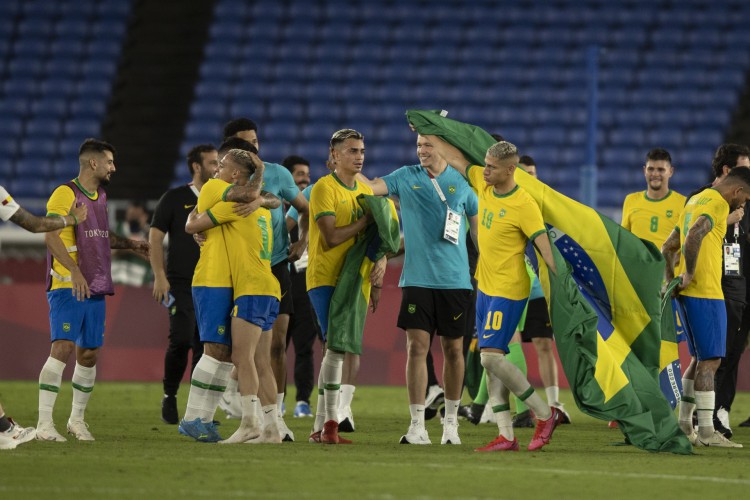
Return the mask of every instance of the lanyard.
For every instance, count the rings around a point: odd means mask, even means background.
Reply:
[[[425,169],[438,195],[442,202],[446,204],[447,207],[447,200],[435,177],[433,175],[429,170]]]

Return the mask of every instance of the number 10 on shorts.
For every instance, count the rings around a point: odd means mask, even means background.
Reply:
[[[500,311],[488,311],[486,321],[484,328],[484,330],[500,330],[502,325],[503,313]]]

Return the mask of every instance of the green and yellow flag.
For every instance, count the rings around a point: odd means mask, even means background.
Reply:
[[[653,245],[647,245],[617,224],[594,210],[560,194],[521,170],[516,168],[515,180],[539,203],[554,248],[562,259],[557,276],[552,278],[546,289],[552,324],[562,364],[579,408],[587,414],[606,420],[618,420],[622,431],[631,443],[646,450],[690,453],[690,444],[679,428],[671,407],[660,390],[659,374],[666,362],[671,368],[677,359],[673,322],[670,336],[671,308],[666,329],[662,332],[662,304],[660,292],[664,266],[663,258]],[[487,148],[496,141],[476,127],[442,117],[432,112],[407,111],[408,121],[422,134],[437,135],[462,150],[469,161],[482,165]],[[547,276],[546,271],[540,266],[541,276]]]
[[[328,349],[341,352],[362,353],[362,339],[370,295],[371,287],[369,276],[375,262],[387,253],[397,252],[400,245],[400,233],[398,217],[392,201],[386,198],[367,195],[360,195],[357,200],[366,213],[371,213],[375,223],[368,226],[364,235],[348,250],[342,270],[334,291],[329,309],[327,340]]]

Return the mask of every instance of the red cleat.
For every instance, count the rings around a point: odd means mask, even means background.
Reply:
[[[618,428],[618,424],[617,421],[609,421],[608,426],[608,428],[612,429],[616,429]]]
[[[559,409],[551,406],[552,415],[546,420],[538,420],[533,438],[528,446],[528,451],[535,451],[541,449],[544,445],[548,444],[555,429],[562,422],[563,416]]]
[[[505,451],[519,451],[519,446],[518,441],[515,437],[512,442],[508,440],[503,436],[501,435],[491,442],[483,447],[475,449],[475,451],[480,452]]]
[[[323,429],[320,435],[320,442],[324,444],[351,444],[352,441],[339,436],[338,431],[339,424],[334,420],[330,420],[325,423]]]
[[[311,433],[309,437],[309,442],[311,443],[315,443],[320,444],[321,442],[321,431],[316,431],[312,433]]]

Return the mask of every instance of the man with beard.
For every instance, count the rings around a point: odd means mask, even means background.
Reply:
[[[84,412],[94,387],[98,352],[103,343],[105,323],[105,296],[114,294],[111,272],[111,249],[131,249],[148,258],[149,242],[129,240],[110,233],[109,226],[106,193],[103,188],[108,185],[115,170],[114,158],[115,150],[111,144],[95,139],[85,139],[79,150],[79,176],[56,188],[47,204],[47,215],[66,216],[78,202],[88,206],[88,216],[85,222],[47,233],[44,238],[48,248],[47,267],[47,296],[50,307],[51,350],[39,376],[39,419],[37,427],[37,440],[66,441],[55,429],[52,416],[64,369],[71,354],[75,351],[76,364],[72,379],[73,390],[72,409],[67,425],[67,431],[81,441],[94,441],[84,417]]]
[[[154,275],[153,298],[165,305],[169,314],[169,341],[164,360],[162,419],[165,423],[176,425],[179,421],[176,394],[188,363],[189,353],[192,349],[191,374],[203,351],[196,322],[191,287],[192,278],[199,256],[199,248],[192,236],[184,232],[188,215],[196,205],[199,192],[205,183],[214,176],[218,168],[218,152],[212,144],[203,144],[192,147],[187,156],[187,165],[192,178],[190,183],[167,191],[158,202],[149,233],[149,241],[152,251],[150,260]],[[169,233],[169,244],[165,271],[163,242]]]

